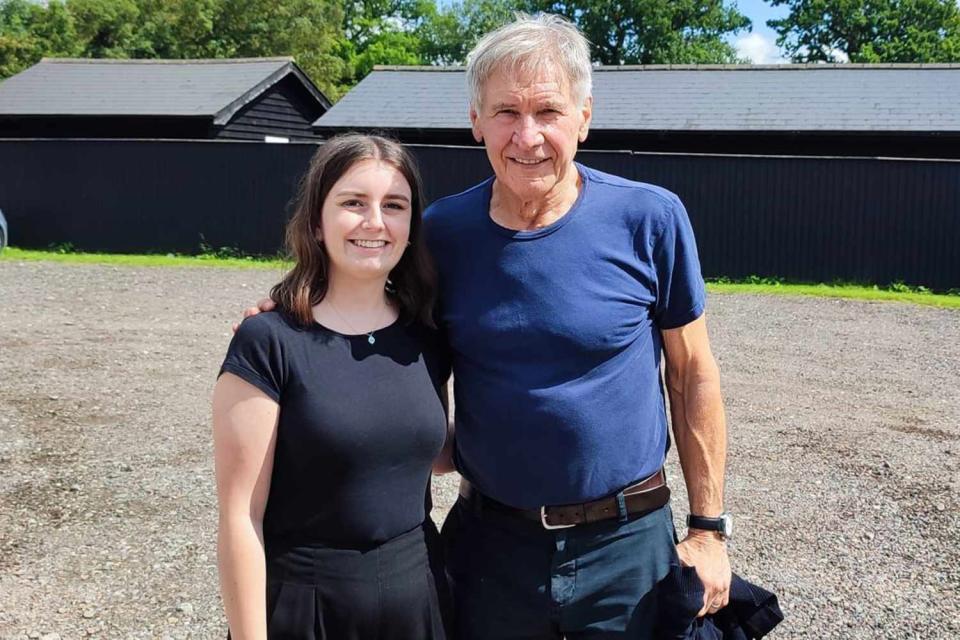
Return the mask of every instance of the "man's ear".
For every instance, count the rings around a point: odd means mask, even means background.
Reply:
[[[587,138],[588,133],[592,118],[592,110],[593,100],[592,96],[587,96],[581,110],[582,122],[578,134],[579,142],[584,142]]]
[[[474,106],[470,106],[469,114],[471,122],[472,133],[474,140],[478,143],[483,143],[483,137],[479,127],[479,116]]]

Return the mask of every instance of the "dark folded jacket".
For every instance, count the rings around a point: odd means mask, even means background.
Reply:
[[[729,604],[717,612],[697,619],[696,615],[703,606],[704,587],[694,567],[684,567],[673,565],[670,571],[658,585],[659,618],[655,636],[659,640],[752,640],[762,638],[784,619],[775,595],[733,574],[731,585]]]

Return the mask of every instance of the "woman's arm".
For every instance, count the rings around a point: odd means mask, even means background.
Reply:
[[[218,561],[222,596],[232,640],[266,640],[266,573],[262,531],[262,520],[269,492],[279,411],[279,405],[261,391],[233,374],[223,373],[215,387],[213,397],[213,430],[219,515],[218,540]]]

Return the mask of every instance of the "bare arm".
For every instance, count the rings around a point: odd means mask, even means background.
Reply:
[[[701,317],[689,324],[662,332],[666,361],[666,377],[675,441],[688,493],[691,513],[714,518],[722,513],[726,450],[726,424],[720,389],[719,369],[711,352],[705,318]],[[729,596],[730,571],[725,544],[716,533],[691,529],[677,551],[684,564],[695,566],[706,588],[703,615],[711,603],[727,604]]]
[[[666,354],[666,376],[675,439],[689,497],[691,513],[712,517],[719,515],[723,509],[723,490],[726,450],[726,430],[724,409],[720,391],[719,371],[710,348],[705,319],[702,317],[682,327],[663,331],[664,346]]]
[[[223,601],[231,635],[234,640],[266,640],[266,573],[262,531],[262,521],[269,491],[279,411],[279,406],[262,392],[233,374],[225,373],[218,379],[213,396],[213,429],[219,516],[218,539],[218,563]]]

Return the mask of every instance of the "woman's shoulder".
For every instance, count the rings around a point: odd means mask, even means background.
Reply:
[[[263,312],[245,319],[241,323],[237,333],[238,338],[245,340],[283,339],[291,337],[304,328],[297,327],[295,321],[287,314],[279,309]]]

